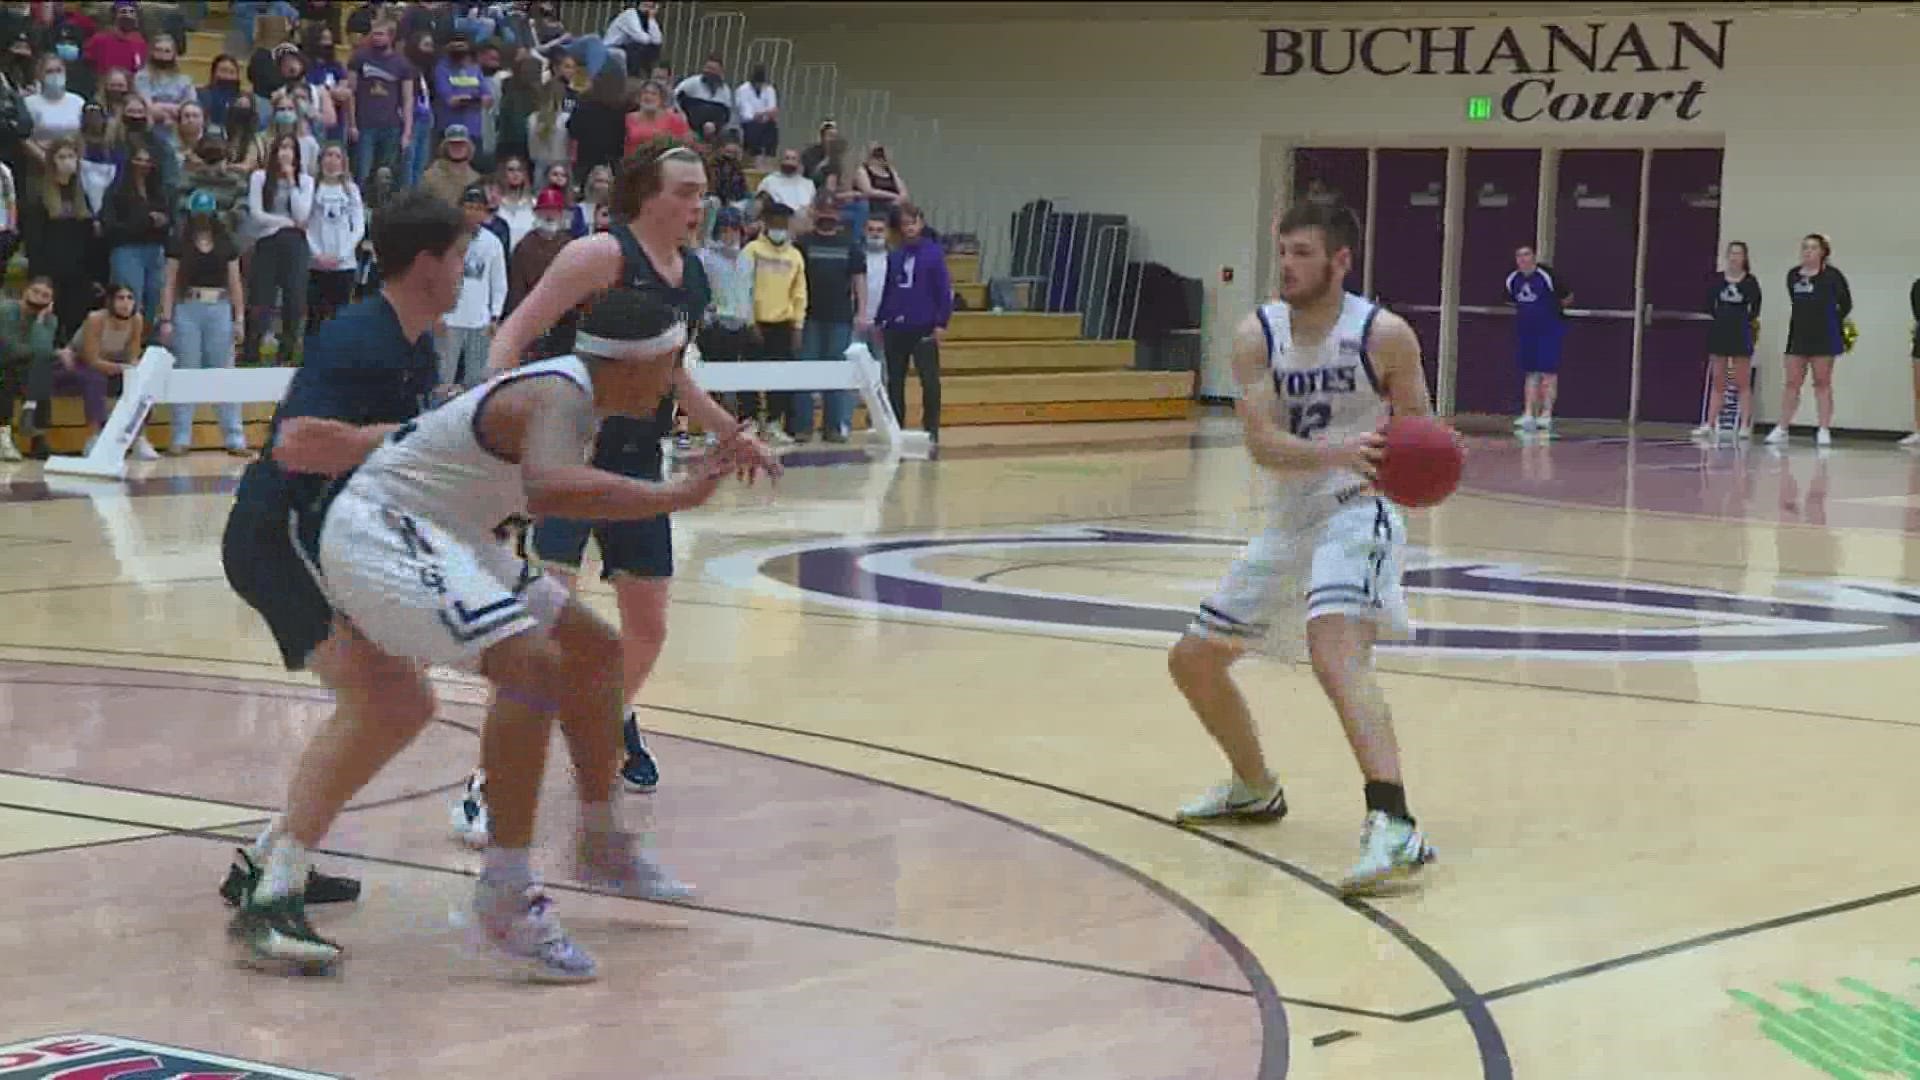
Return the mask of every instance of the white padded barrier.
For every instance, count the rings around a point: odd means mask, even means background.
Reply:
[[[46,472],[112,479],[124,478],[128,453],[156,404],[279,402],[284,398],[296,368],[177,369],[169,350],[152,345],[123,380],[123,390],[93,448],[83,456],[52,456],[44,463]],[[925,455],[930,444],[925,432],[901,430],[885,396],[883,370],[864,343],[855,342],[840,361],[701,363],[697,346],[688,346],[686,363],[698,384],[708,392],[849,390],[859,393],[875,429],[893,453]]]

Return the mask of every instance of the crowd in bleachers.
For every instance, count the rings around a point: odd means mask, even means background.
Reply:
[[[366,222],[396,191],[418,186],[465,208],[475,229],[462,297],[436,337],[446,383],[467,384],[482,375],[490,334],[570,239],[606,228],[614,178],[623,160],[678,144],[698,150],[709,167],[708,213],[695,241],[716,290],[701,346],[709,359],[835,359],[858,337],[889,362],[889,394],[901,412],[909,361],[922,375],[929,432],[938,432],[938,347],[953,301],[943,256],[883,146],[873,143],[856,161],[830,121],[807,147],[782,146],[778,89],[760,65],[736,83],[717,54],[682,78],[662,64],[663,35],[655,3],[628,6],[599,34],[571,34],[559,3],[234,2],[219,55],[182,55],[208,17],[206,3],[12,4],[0,9],[0,265],[20,247],[28,275],[0,307],[0,461],[45,455],[52,396],[76,394],[96,435],[117,380],[149,341],[167,345],[182,368],[298,362],[304,332],[379,283]],[[814,395],[770,393],[734,403],[775,443],[812,437]],[[844,440],[853,415],[850,395],[834,392],[825,401],[824,436]],[[248,454],[237,406],[216,407],[227,451]],[[190,451],[194,406],[175,406],[171,454]],[[143,438],[134,455],[159,456]]]

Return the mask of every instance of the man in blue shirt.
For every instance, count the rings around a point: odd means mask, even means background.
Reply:
[[[437,382],[438,364],[430,330],[458,293],[467,228],[460,210],[417,190],[388,205],[374,222],[373,243],[386,280],[379,294],[354,303],[308,338],[305,358],[277,412],[266,451],[244,474],[223,538],[222,559],[232,589],[265,619],[289,670],[310,669],[335,695],[336,711],[303,749],[284,812],[249,850],[241,850],[221,892],[238,909],[232,934],[255,946],[270,939],[323,943],[305,920],[304,903],[358,897],[358,883],[305,871],[294,881],[273,881],[271,852],[289,840],[308,848],[318,843],[343,805],[433,717],[434,698],[421,669],[376,649],[335,616],[315,577],[313,554],[326,507],[338,484],[326,475],[348,470],[395,428],[422,413]]]
[[[1564,307],[1572,298],[1572,292],[1550,266],[1539,262],[1532,246],[1520,246],[1515,253],[1516,269],[1505,279],[1507,298],[1516,308],[1517,361],[1525,380],[1523,413],[1515,422],[1516,431],[1550,434],[1565,323]]]

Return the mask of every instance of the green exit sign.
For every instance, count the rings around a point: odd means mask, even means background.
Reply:
[[[1493,105],[1491,96],[1474,96],[1467,99],[1466,110],[1466,119],[1470,121],[1487,121],[1491,119],[1493,114]]]

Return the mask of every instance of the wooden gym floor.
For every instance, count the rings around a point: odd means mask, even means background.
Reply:
[[[245,1062],[208,1075],[794,1078],[1771,1077],[1913,1075],[1920,874],[1909,848],[1919,663],[1920,459],[1886,446],[1708,449],[1669,441],[1476,439],[1465,493],[1411,520],[1420,642],[1381,656],[1403,738],[1411,800],[1442,853],[1421,891],[1364,904],[1340,903],[1329,886],[1355,853],[1361,786],[1329,710],[1302,669],[1250,663],[1243,674],[1295,810],[1280,824],[1185,832],[1167,818],[1224,768],[1166,680],[1161,650],[1258,520],[1245,457],[1219,419],[1179,424],[952,430],[939,462],[871,462],[856,451],[800,450],[778,493],[741,489],[675,523],[681,563],[666,657],[642,697],[666,775],[658,794],[629,800],[705,897],[687,910],[562,891],[561,912],[607,968],[600,984],[547,989],[502,983],[462,948],[454,925],[477,861],[447,836],[447,802],[474,759],[483,690],[450,677],[441,720],[341,821],[323,865],[366,877],[365,900],[318,916],[351,950],[340,977],[291,981],[233,968],[214,891],[230,853],[278,800],[292,753],[328,706],[314,684],[281,672],[262,629],[223,584],[216,547],[237,466],[214,456],[137,466],[129,483],[45,482],[31,463],[0,476],[0,1077],[34,1076],[159,1045],[180,1060]],[[573,821],[562,755],[556,753],[541,841],[555,874]]]

